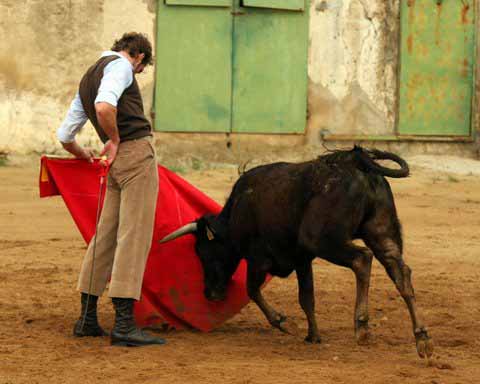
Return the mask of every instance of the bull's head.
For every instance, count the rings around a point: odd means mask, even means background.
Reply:
[[[213,301],[225,300],[227,285],[239,262],[235,262],[229,245],[230,243],[226,234],[226,226],[220,224],[215,216],[211,215],[206,215],[194,222],[186,225],[180,228],[163,238],[160,242],[162,243],[173,240],[181,236],[191,233],[196,236],[195,250],[200,259],[204,273],[204,283],[205,287],[204,294],[207,299]]]

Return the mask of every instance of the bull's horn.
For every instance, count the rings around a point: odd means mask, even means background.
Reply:
[[[197,223],[193,222],[195,223],[189,223],[169,234],[159,241],[160,243],[164,243],[175,239],[179,237],[187,234],[192,233],[197,231]]]

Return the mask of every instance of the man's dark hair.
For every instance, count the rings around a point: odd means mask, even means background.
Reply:
[[[118,41],[117,39],[111,49],[113,51],[119,52],[122,51],[126,51],[130,56],[135,57],[143,52],[146,55],[142,61],[142,64],[147,65],[153,64],[152,50],[152,46],[146,35],[141,33],[134,32],[130,32],[124,34]]]

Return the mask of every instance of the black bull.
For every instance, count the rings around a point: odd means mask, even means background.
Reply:
[[[356,340],[361,344],[368,340],[368,294],[373,254],[385,268],[406,303],[411,316],[418,354],[423,358],[433,354],[433,344],[418,315],[411,279],[411,271],[402,258],[403,247],[401,229],[389,183],[384,177],[406,177],[409,173],[408,165],[403,159],[391,153],[357,147],[349,151],[337,151],[303,163],[277,163],[256,167],[243,174],[236,183],[223,209],[218,216],[207,215],[181,228],[162,240],[166,242],[189,232],[196,235],[196,251],[204,268],[205,296],[211,300],[220,300],[224,298],[227,285],[242,258],[247,260],[247,288],[249,297],[258,305],[272,326],[288,332],[288,319],[273,309],[263,298],[260,288],[268,273],[274,276],[287,277],[294,269],[297,274],[300,304],[308,319],[308,334],[305,340],[319,344],[320,338],[314,312],[314,291],[311,261],[317,256],[338,265],[352,269],[355,275],[357,288],[354,321]],[[400,169],[385,168],[374,160],[391,159],[401,165]],[[353,244],[354,239],[362,239],[367,248]]]

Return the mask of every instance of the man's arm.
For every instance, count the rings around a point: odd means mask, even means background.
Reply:
[[[133,80],[133,73],[131,64],[126,59],[118,59],[108,64],[105,68],[103,77],[99,87],[97,96],[95,100],[95,107],[97,119],[104,132],[109,138],[100,155],[107,154],[107,163],[111,164],[115,159],[120,141],[117,123],[117,105],[120,98],[126,88],[130,86]]]
[[[118,146],[120,142],[116,118],[117,116],[117,108],[110,104],[106,102],[97,102],[95,105],[97,120],[107,136],[109,137],[109,141],[106,142],[104,147],[100,155],[102,156],[106,154],[107,156],[107,161],[109,165],[113,162],[115,158],[118,151]]]
[[[87,120],[87,117],[83,108],[78,91],[71,104],[70,108],[62,124],[57,131],[57,137],[61,143],[64,149],[73,155],[78,158],[85,159],[91,162],[93,161],[93,154],[91,150],[82,148],[76,141],[75,137]]]
[[[84,159],[90,162],[93,162],[93,158],[94,156],[93,152],[89,149],[84,148],[79,145],[76,141],[74,141],[70,143],[65,143],[61,142],[62,145],[64,149],[73,155],[77,158],[82,159]]]

